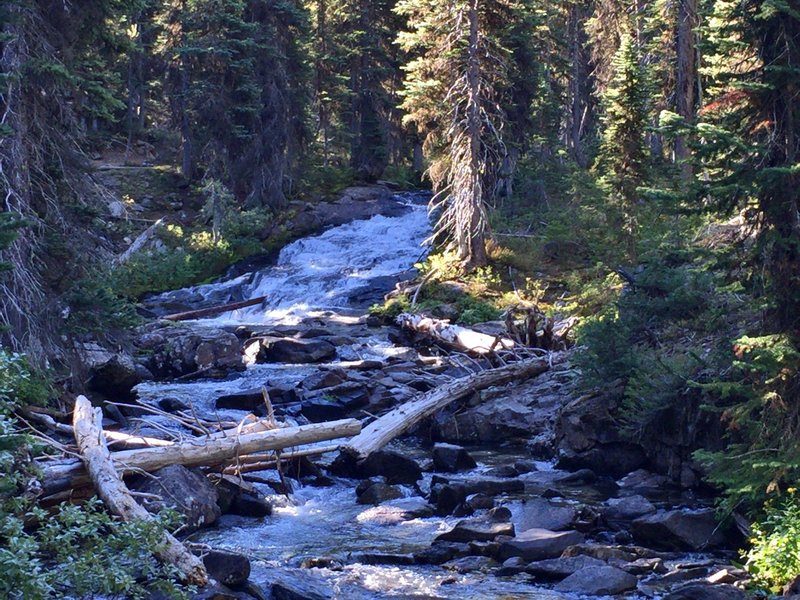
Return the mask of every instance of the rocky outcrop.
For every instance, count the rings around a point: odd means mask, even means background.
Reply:
[[[614,595],[635,589],[637,584],[637,578],[622,570],[608,565],[601,566],[589,566],[579,570],[570,575],[554,588],[558,591],[583,594],[593,596]]]
[[[726,539],[717,523],[713,509],[700,509],[698,510],[661,510],[634,520],[632,526],[632,531],[634,538],[638,543],[668,550],[690,550],[697,551],[725,546]]]
[[[584,535],[576,531],[568,531],[556,532],[544,529],[533,528],[520,533],[514,538],[503,542],[500,549],[499,555],[502,560],[517,556],[527,561],[539,560],[558,557],[571,545],[583,543]]]
[[[195,327],[180,325],[170,325],[164,326],[154,325],[145,328],[141,331],[136,342],[140,358],[147,368],[158,378],[169,378],[201,373],[207,376],[224,375],[231,371],[237,371],[245,368],[242,358],[240,341],[234,334],[217,328]]]

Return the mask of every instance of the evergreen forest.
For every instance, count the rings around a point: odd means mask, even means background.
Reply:
[[[0,547],[0,597],[13,599],[86,598],[415,598],[383,564],[442,585],[421,598],[536,598],[536,589],[575,595],[693,599],[800,597],[800,186],[800,4],[793,0],[42,0],[0,0]],[[307,587],[255,565],[269,552],[193,532],[217,519],[221,539],[240,505],[258,504],[261,519],[285,519],[294,491],[341,483],[356,478],[358,503],[385,506],[417,494],[453,533],[412,552],[362,546],[371,558],[312,556],[299,541],[283,568],[325,574]],[[538,521],[530,530],[574,537],[549,555],[531,551],[518,512],[539,502],[554,510],[581,507],[564,525]],[[464,484],[444,462],[453,442],[486,459],[496,483],[511,475],[525,484]],[[441,402],[406,421],[399,447],[358,446],[404,402]],[[199,518],[183,501],[153,500],[183,477],[192,491],[211,486],[216,516]],[[302,445],[342,437],[332,424],[358,434],[332,463]],[[290,322],[301,300],[277,302],[294,287],[289,270],[305,273],[302,317]],[[209,444],[206,459],[168,458],[188,440]],[[231,433],[268,445],[222,455]],[[401,267],[367,276],[363,290],[347,282],[395,259]],[[708,513],[711,525],[701,543],[689,538],[707,524],[681,518]],[[243,579],[229,574],[237,551],[249,562]],[[286,381],[263,365],[305,367]],[[347,301],[331,300],[326,280],[346,288]],[[543,461],[567,476],[545,481]],[[489,348],[469,344],[469,335],[489,336]],[[475,570],[487,578],[479,586],[463,577]],[[444,543],[453,551],[443,560],[432,558]],[[323,256],[342,262],[326,275]],[[312,261],[307,252],[329,239]]]

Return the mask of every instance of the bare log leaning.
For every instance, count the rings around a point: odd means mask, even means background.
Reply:
[[[152,521],[154,517],[135,501],[119,475],[112,461],[111,454],[105,443],[101,428],[102,418],[100,409],[94,410],[89,400],[83,396],[79,396],[76,401],[73,417],[73,427],[77,444],[87,471],[99,495],[111,512],[127,521],[138,520]],[[168,532],[164,530],[160,544],[155,551],[159,559],[175,566],[179,571],[183,580],[190,584],[202,586],[208,582],[208,577],[202,561],[196,557],[181,543]]]
[[[123,473],[138,471],[153,471],[168,465],[179,464],[186,466],[212,465],[227,461],[237,456],[285,448],[356,435],[361,431],[361,423],[355,419],[343,420],[270,430],[229,437],[198,438],[164,447],[127,450],[113,453],[111,457],[117,470]],[[80,461],[68,461],[51,465],[43,464],[45,492],[51,493],[67,486],[79,486],[85,471]],[[51,486],[50,482],[66,482]]]
[[[179,321],[203,318],[217,315],[222,313],[260,304],[266,300],[266,296],[262,296],[246,300],[183,312],[171,314],[160,317],[162,320],[175,321]]]
[[[344,446],[344,451],[357,460],[363,459],[412,427],[417,423],[456,400],[474,391],[516,380],[523,380],[545,372],[560,355],[552,354],[544,357],[529,359],[498,368],[483,371],[457,379],[423,394],[415,400],[407,402],[372,422]]]
[[[515,347],[515,342],[509,338],[489,335],[444,321],[410,313],[402,313],[396,319],[397,324],[403,328],[412,330],[426,335],[448,348],[477,355],[483,355],[502,350],[508,350]]]

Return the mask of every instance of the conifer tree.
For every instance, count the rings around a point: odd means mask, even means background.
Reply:
[[[646,89],[645,76],[639,61],[639,54],[632,36],[627,33],[622,36],[620,47],[613,59],[613,77],[603,97],[605,111],[603,136],[599,155],[595,167],[601,175],[609,196],[611,207],[616,213],[616,224],[622,234],[630,258],[634,258],[638,228],[637,207],[639,194],[637,190],[645,181],[648,159],[644,134],[646,127]]]
[[[516,3],[503,0],[480,2],[476,0],[453,0],[443,3],[426,0],[404,0],[398,3],[398,11],[407,17],[410,31],[400,34],[399,40],[404,49],[418,57],[407,64],[403,108],[407,111],[406,122],[413,124],[425,139],[425,148],[430,160],[429,174],[436,192],[434,200],[442,209],[439,225],[440,233],[446,234],[466,270],[487,264],[486,240],[489,233],[487,206],[493,199],[498,170],[506,151],[502,136],[505,117],[502,108],[508,81],[509,52],[502,44],[502,34]]]

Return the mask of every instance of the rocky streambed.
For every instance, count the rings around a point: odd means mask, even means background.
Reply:
[[[145,494],[151,509],[172,505],[187,517],[183,532],[206,553],[206,565],[219,583],[199,598],[548,598],[605,597],[688,599],[739,598],[745,574],[733,564],[738,539],[734,532],[717,525],[710,504],[688,472],[669,473],[639,448],[617,437],[607,412],[596,408],[598,399],[578,393],[575,384],[577,374],[566,358],[536,378],[478,392],[440,412],[354,470],[331,454],[282,461],[281,473],[275,467],[247,473],[242,480],[172,466],[132,486]],[[275,267],[215,285],[174,293],[152,301],[194,307],[205,301],[266,295],[275,299],[269,306],[182,325],[151,325],[140,332],[137,359],[115,355],[96,362],[93,386],[108,393],[136,395],[141,403],[159,408],[165,415],[126,415],[141,433],[157,438],[177,425],[166,415],[184,410],[210,421],[238,421],[248,413],[265,414],[262,389],[267,388],[278,421],[302,424],[351,416],[365,420],[478,367],[364,315],[359,299],[384,293],[415,261],[428,226],[423,207],[404,197],[405,214],[346,224],[288,247]]]

